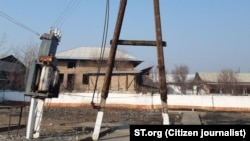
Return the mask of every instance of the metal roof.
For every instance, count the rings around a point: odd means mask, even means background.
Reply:
[[[239,82],[250,82],[250,73],[236,73],[236,76]]]
[[[93,60],[93,59],[95,60],[100,58],[101,50],[101,48],[99,47],[80,47],[76,48],[64,51],[55,54],[58,59],[72,59]],[[116,60],[125,60],[134,61],[138,61],[142,62],[143,61],[139,59],[124,52],[117,50],[116,55]],[[106,60],[107,60],[109,56],[110,48],[105,47],[105,49],[103,59]]]
[[[198,72],[196,73],[200,76],[201,80],[208,82],[218,82],[218,77],[220,73],[216,73],[212,72],[213,73],[209,72]],[[238,83],[239,82],[249,83],[250,81],[250,73],[235,73],[235,75],[237,79]]]
[[[12,55],[8,55],[10,56],[7,56],[0,58],[0,71],[9,72],[20,72],[25,71],[26,68],[25,67],[22,63],[23,62],[21,62]]]
[[[197,72],[198,76],[202,79],[201,80],[208,82],[218,82],[218,77],[219,73],[217,73],[211,72],[213,73],[209,72]]]

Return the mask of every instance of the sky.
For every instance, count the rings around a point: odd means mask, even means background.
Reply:
[[[244,73],[250,73],[250,0],[159,0],[160,4],[160,9],[162,33],[163,41],[167,41],[167,47],[164,47],[165,68],[169,73],[178,65],[187,65],[189,68],[189,73],[202,72],[218,72],[225,68],[229,68]],[[50,27],[54,27],[60,29],[62,33],[62,38],[57,49],[57,53],[63,51],[83,46],[90,47],[101,47],[103,39],[104,24],[106,5],[106,0],[23,0],[1,0],[0,11],[15,20],[36,32],[40,34],[47,33]],[[120,36],[120,39],[133,40],[156,40],[155,30],[153,8],[153,0],[128,0]],[[6,41],[1,47],[7,50],[12,47],[16,47],[21,49],[31,42],[39,46],[41,41],[36,34],[0,16],[0,37],[6,34]],[[157,66],[157,56],[156,47],[138,46],[123,46],[119,45],[118,49],[138,58],[144,61],[138,68],[142,68],[150,66]],[[119,0],[109,0],[109,21],[106,47],[110,47],[109,41],[112,39],[120,2]]]

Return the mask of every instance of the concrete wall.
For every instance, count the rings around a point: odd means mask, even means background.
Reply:
[[[168,109],[179,109],[200,110],[204,110],[225,111],[250,111],[250,96],[239,96],[217,95],[182,95],[168,94]],[[161,104],[160,95],[158,94],[150,95],[152,94],[122,94],[110,93],[107,99],[106,107],[127,108],[134,108],[149,109],[160,108]],[[57,106],[75,107],[84,106],[91,106],[90,104],[92,99],[93,93],[61,93],[58,98],[46,99],[46,104],[44,105]],[[6,92],[0,92],[0,102],[5,101],[24,101],[29,102],[31,97],[24,96],[24,92],[14,92],[8,91]],[[94,103],[98,104],[100,100],[100,92],[99,94],[95,94]]]

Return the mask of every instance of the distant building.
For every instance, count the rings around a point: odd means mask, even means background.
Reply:
[[[198,93],[199,95],[202,90],[207,94],[214,93],[226,93],[226,91],[224,85],[229,85],[231,86],[226,88],[231,90],[229,94],[246,94],[250,93],[250,73],[235,73],[236,80],[231,82],[220,82],[218,81],[218,77],[220,73],[215,73],[201,72],[197,72],[194,79],[193,84],[196,88],[197,95]]]
[[[61,86],[60,91],[77,92],[94,92],[92,91],[101,92],[102,86],[103,86],[106,68],[108,66],[107,61],[109,56],[110,48],[105,48],[103,54],[101,48],[93,47],[80,47],[69,50],[57,53],[56,56],[58,60],[57,66],[60,72],[60,76]],[[111,82],[109,91],[116,92],[121,92],[136,93],[158,91],[158,89],[148,75],[152,67],[150,67],[140,70],[134,69],[143,61],[132,56],[124,52],[117,50],[116,55],[115,62],[112,74]],[[102,61],[100,61],[100,56],[103,55]]]
[[[25,84],[25,75],[26,69],[25,65],[12,55],[8,55],[10,56],[7,56],[0,58],[0,90],[24,90]]]

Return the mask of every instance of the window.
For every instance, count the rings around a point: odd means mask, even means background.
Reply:
[[[64,74],[60,73],[59,76],[59,81],[62,85],[64,78]]]
[[[67,89],[71,91],[74,89],[75,75],[73,74],[68,74],[67,85]]]
[[[72,60],[68,62],[67,68],[75,68],[76,66],[76,60]]]
[[[89,75],[85,74],[83,74],[82,80],[82,84],[89,84]]]

